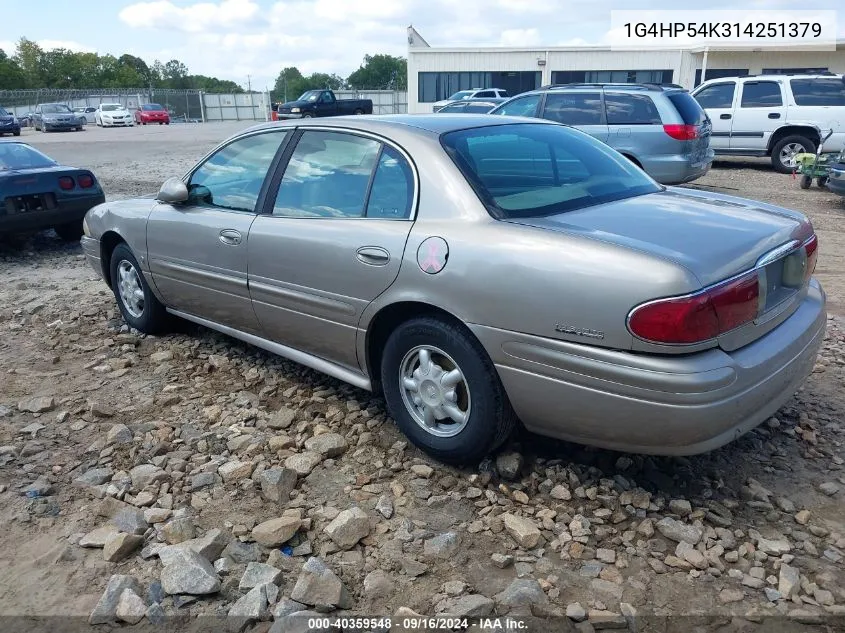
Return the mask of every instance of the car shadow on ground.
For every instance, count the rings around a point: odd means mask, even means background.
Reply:
[[[78,241],[65,241],[58,237],[54,230],[50,229],[36,232],[20,233],[0,233],[0,257],[7,261],[23,260],[31,257],[36,254],[42,256],[77,255],[82,253],[81,247]]]

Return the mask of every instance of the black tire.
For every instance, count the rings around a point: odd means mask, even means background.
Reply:
[[[13,136],[19,137],[21,135],[21,131],[19,130],[17,130],[13,132]]]
[[[486,352],[478,341],[462,327],[434,317],[424,317],[404,322],[389,336],[382,355],[380,373],[385,398],[389,412],[405,435],[418,447],[435,458],[449,463],[464,464],[475,464],[502,444],[514,429],[517,419],[496,371]],[[425,430],[411,413],[405,403],[400,377],[403,361],[408,353],[418,346],[431,346],[440,349],[453,359],[463,374],[470,396],[469,416],[463,428],[452,437],[439,437]]]
[[[82,220],[63,224],[55,226],[54,229],[60,239],[68,242],[79,241],[83,234]]]
[[[122,316],[128,325],[144,333],[153,334],[166,330],[170,320],[169,315],[150,289],[136,259],[126,243],[120,243],[115,248],[110,259],[110,276],[112,289]],[[120,276],[117,268],[127,262],[137,274],[140,287],[143,292],[143,304],[140,314],[133,314],[124,302],[120,290]]]
[[[781,153],[786,146],[793,145],[800,145],[802,149],[798,150],[807,153],[815,153],[816,149],[816,144],[807,137],[799,135],[790,135],[779,140],[772,148],[771,157],[772,164],[775,170],[781,173],[791,173],[795,170],[795,166],[782,162]]]
[[[812,183],[812,177],[804,175],[800,178],[799,185],[801,189],[809,189]]]
[[[363,115],[364,113],[365,112],[361,109],[355,109],[353,113],[355,115]]]
[[[828,181],[828,177],[827,176],[817,177],[817,183],[818,187],[824,188],[826,185]]]
[[[315,116],[311,113],[304,113],[302,116],[302,118],[312,118]]]

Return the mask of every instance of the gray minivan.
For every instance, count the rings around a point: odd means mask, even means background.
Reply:
[[[690,182],[706,174],[712,163],[715,153],[710,147],[711,122],[706,113],[688,91],[676,85],[638,84],[567,84],[556,86],[548,86],[516,96],[492,110],[490,114],[539,117],[575,127],[608,144],[640,167],[658,182],[669,185]]]

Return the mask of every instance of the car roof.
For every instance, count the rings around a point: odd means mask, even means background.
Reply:
[[[830,73],[825,74],[817,73],[812,74],[804,73],[785,73],[783,74],[762,74],[750,75],[732,76],[709,79],[701,83],[697,88],[705,84],[716,83],[722,81],[740,80],[743,81],[760,81],[767,80],[771,81],[782,80],[786,78],[791,79],[845,79],[845,75]]]
[[[553,122],[541,119],[482,114],[432,114],[408,114],[326,117],[304,123],[302,119],[269,122],[250,127],[246,132],[279,127],[339,127],[356,129],[389,135],[390,131],[400,129],[430,136],[438,136],[449,132],[464,129],[524,123],[543,125],[559,125]]]

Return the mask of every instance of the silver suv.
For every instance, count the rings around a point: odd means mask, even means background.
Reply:
[[[692,181],[706,174],[714,158],[714,152],[710,147],[711,122],[706,113],[688,91],[676,85],[636,84],[568,84],[548,86],[515,97],[492,110],[490,114],[539,117],[575,127],[606,143],[629,159],[662,184],[677,184]]]

